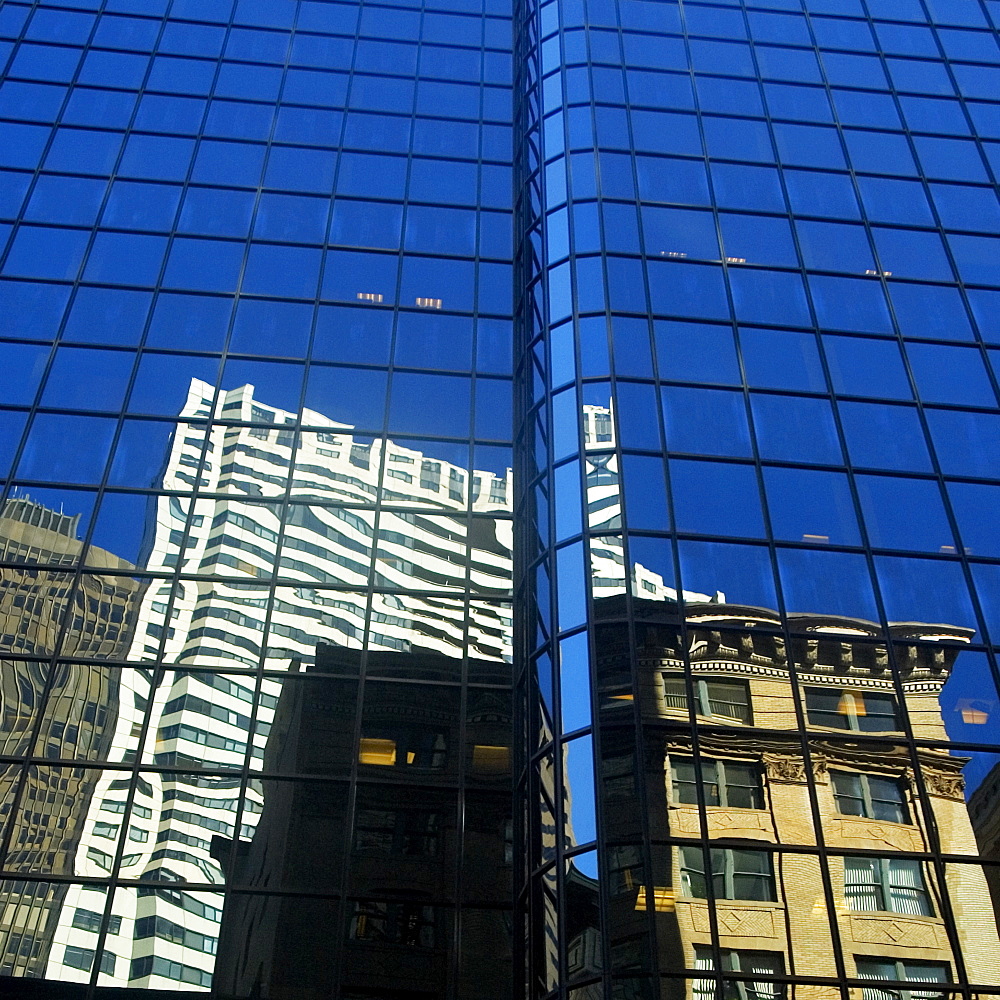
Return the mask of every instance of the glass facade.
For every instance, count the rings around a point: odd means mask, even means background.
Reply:
[[[246,0],[0,0],[0,614],[0,993],[63,1000],[199,992],[224,1000],[778,1000],[928,1000],[1000,996],[1000,405],[1000,0]]]
[[[1000,644],[998,347],[1000,112],[1000,3],[969,0],[522,1],[516,20],[516,322],[515,703],[518,721],[516,877],[518,968],[529,996],[586,1000],[940,997],[982,995],[1000,984],[1000,943],[989,890],[998,891],[1000,719],[993,645]]]
[[[3,567],[0,762],[0,970],[9,996],[41,979],[60,981],[60,997],[102,996],[105,990],[200,991],[220,997],[500,997],[511,995],[511,541],[512,150],[510,13],[503,3],[374,4],[266,0],[97,0],[0,6],[8,73],[1,94],[4,219],[2,383],[3,474],[11,473],[0,516]]]

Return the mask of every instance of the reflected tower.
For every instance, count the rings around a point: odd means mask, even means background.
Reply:
[[[5,653],[0,662],[0,752],[7,758],[29,755],[52,761],[70,759],[81,763],[107,759],[117,722],[121,672],[113,665],[128,646],[130,626],[143,589],[139,581],[128,577],[104,578],[85,574],[78,580],[73,572],[83,546],[78,536],[79,516],[69,516],[22,495],[6,500],[0,511],[0,559],[23,567],[6,571],[0,598],[0,625]],[[67,877],[76,873],[77,858],[89,842],[86,816],[96,789],[99,772],[83,767],[58,768],[41,762],[21,767],[7,762],[0,771],[0,821],[8,829],[5,867],[16,872],[46,871]],[[0,938],[3,942],[0,969],[4,974],[40,976],[62,964],[52,952],[52,940],[69,888],[58,883],[23,883],[0,887]],[[87,560],[94,566],[126,573],[133,567],[105,550],[91,549]],[[58,650],[70,661],[51,667],[51,658]],[[15,823],[11,807],[19,799],[21,807]]]

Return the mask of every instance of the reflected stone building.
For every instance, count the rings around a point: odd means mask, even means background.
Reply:
[[[646,941],[641,929],[647,910],[653,914],[661,968],[715,969],[714,928],[725,971],[837,977],[830,928],[834,925],[849,962],[848,978],[869,978],[873,961],[914,963],[942,983],[954,975],[957,945],[971,981],[989,984],[1000,977],[1000,945],[995,924],[980,918],[988,896],[983,869],[975,864],[936,865],[925,856],[935,853],[975,857],[977,851],[963,795],[962,766],[968,759],[929,747],[913,757],[892,738],[909,723],[917,740],[947,742],[937,700],[968,630],[908,623],[892,626],[892,651],[901,669],[895,681],[875,624],[830,616],[795,615],[796,638],[788,645],[776,629],[777,617],[761,609],[721,604],[689,609],[684,622],[669,605],[636,602],[633,632],[642,745],[634,745],[630,702],[614,701],[629,661],[627,626],[601,621],[597,629],[603,779],[614,872],[608,916],[613,961],[641,965]],[[623,806],[631,795],[646,803],[647,830]],[[652,883],[644,881],[638,837],[649,838]],[[623,602],[609,599],[598,620],[620,617]],[[779,984],[751,983],[759,995],[778,995]],[[692,992],[712,994],[712,983],[694,980]]]
[[[997,763],[969,798],[969,810],[980,853],[983,859],[992,863],[984,867],[998,925],[1000,927],[1000,763]]]
[[[0,628],[5,655],[0,661],[0,754],[86,762],[108,759],[121,691],[120,671],[107,663],[122,658],[141,591],[140,582],[128,577],[84,577],[76,587],[73,570],[83,549],[78,536],[79,517],[52,510],[24,495],[6,501],[0,511],[0,559],[25,565],[22,570],[7,570],[0,598]],[[57,767],[38,762],[23,769],[9,763],[0,768],[0,825],[8,829],[5,868],[15,872],[43,871],[62,876],[74,875],[79,855],[94,848],[85,817],[96,790],[100,772],[83,767]],[[66,956],[53,950],[53,937],[72,888],[55,882],[0,883],[0,972],[35,977],[61,968]],[[107,551],[90,548],[87,562],[96,567],[126,573],[133,567]],[[48,660],[58,649],[71,660],[52,668]],[[11,808],[19,793],[21,806],[16,822],[12,822]]]
[[[817,980],[794,988],[804,996],[837,997],[837,976],[950,982],[960,968],[971,982],[1000,982],[1000,938],[989,908],[989,891],[963,792],[962,768],[970,759],[949,752],[938,699],[970,630],[946,625],[893,624],[890,651],[873,622],[814,614],[794,616],[794,638],[788,643],[770,610],[722,603],[689,603],[685,614],[669,601],[632,600],[630,625],[623,596],[604,598],[595,607],[598,807],[605,819],[607,885],[582,876],[571,856],[560,880],[551,869],[539,879],[543,899],[563,893],[566,925],[559,925],[554,897],[546,910],[551,943],[538,941],[536,974],[540,983],[567,975],[581,996],[603,996],[597,977],[617,972],[616,998],[714,997],[716,980],[697,978],[696,969],[735,973],[724,989],[760,999],[787,995],[780,977],[792,974]],[[900,738],[905,726],[926,746],[913,755]],[[658,987],[647,977],[653,968],[688,974],[663,977]],[[836,966],[835,936],[848,964],[842,974]],[[936,863],[939,854],[970,858],[970,863]],[[577,850],[575,839],[565,838],[564,852]],[[553,855],[542,836],[540,858]]]

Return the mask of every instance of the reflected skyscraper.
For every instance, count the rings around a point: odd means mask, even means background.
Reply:
[[[54,771],[58,796],[36,791],[31,777],[21,801],[37,803],[33,828],[18,828],[8,866],[100,878],[114,867],[140,881],[205,883],[263,890],[317,889],[319,857],[329,874],[321,889],[337,895],[349,869],[357,879],[365,865],[366,836],[390,838],[376,853],[365,906],[377,906],[390,885],[383,866],[411,853],[441,869],[428,906],[411,902],[414,874],[397,876],[392,920],[427,923],[421,933],[353,929],[352,938],[388,940],[435,952],[424,977],[428,997],[443,988],[456,913],[452,882],[463,869],[466,898],[483,906],[464,914],[469,940],[510,928],[510,616],[504,605],[490,598],[510,575],[509,529],[489,515],[508,506],[509,474],[471,472],[392,442],[357,441],[349,428],[309,411],[306,422],[329,428],[297,436],[285,429],[292,416],[255,400],[250,385],[224,394],[214,404],[214,417],[233,422],[212,428],[213,390],[195,380],[163,466],[162,487],[174,490],[195,469],[212,500],[182,505],[173,494],[157,502],[144,571],[211,569],[227,578],[208,586],[154,587],[132,579],[117,588],[130,598],[76,625],[75,656],[143,663],[162,646],[173,670],[80,665],[55,679],[46,716],[50,737],[45,756],[151,765],[131,783],[127,772]],[[223,996],[292,988],[326,997],[337,972],[317,964],[325,920],[343,918],[325,903],[315,920],[304,900],[283,896],[259,903],[266,916],[240,920],[241,896],[231,903],[230,929],[218,952],[224,894],[138,887],[118,890],[111,910],[126,952],[102,951],[101,977],[108,983],[153,988],[168,980],[207,990],[221,961]],[[11,904],[34,937],[9,936],[28,959],[21,973],[77,981],[90,973],[102,902],[86,887],[25,899],[23,886],[11,889]],[[10,549],[15,552],[42,550],[42,563],[75,562],[79,518],[59,514],[24,499],[9,501]],[[368,672],[435,684],[399,685],[381,736],[364,736],[354,751],[354,705],[363,655]],[[357,813],[354,847],[342,843],[352,762],[395,765],[398,756],[423,782],[367,792],[376,799]],[[13,606],[47,610],[49,618],[10,624],[12,633],[40,637],[33,655],[51,655],[63,605],[50,606],[49,581],[28,570]],[[510,988],[503,967],[477,960],[485,943],[465,946],[460,976],[469,995]],[[13,707],[30,708],[46,694],[43,676],[27,697],[31,664],[5,672],[10,739],[18,737]],[[280,558],[290,584],[273,603],[270,623],[254,612],[268,592],[253,583]],[[296,504],[282,519],[265,497],[274,492],[273,466],[287,470]],[[381,494],[386,509],[330,507],[324,501],[364,503],[377,492],[384,456],[396,488]],[[341,779],[321,786],[238,776],[247,757],[252,771]],[[127,852],[116,861],[114,850],[127,795],[133,795]],[[384,972],[387,984],[411,983],[422,958]],[[87,565],[134,569],[106,552],[90,552]],[[399,796],[429,794],[424,810],[398,812]],[[480,601],[418,593],[442,584],[447,591],[471,590]],[[62,860],[35,858],[57,830]],[[71,942],[60,957],[48,952],[61,923]],[[79,734],[75,714],[101,723],[88,741]],[[117,644],[86,638],[118,621]],[[387,589],[402,586],[414,594],[364,593],[370,580]],[[455,815],[466,809],[468,843],[459,844]],[[66,754],[52,736],[65,734],[76,746]],[[480,658],[462,668],[462,643]],[[246,673],[263,651],[265,674]],[[7,799],[15,799],[18,772],[12,768]],[[420,699],[427,700],[424,722],[413,722]],[[448,781],[435,791],[434,778],[444,768]],[[368,816],[382,834],[363,833]],[[460,739],[473,740],[465,764]],[[89,698],[79,685],[99,685]],[[262,964],[248,970],[248,953]]]
[[[84,767],[57,770],[43,760],[70,757],[85,761],[107,760],[116,723],[120,686],[118,672],[101,662],[122,655],[140,587],[127,579],[106,585],[98,580],[73,592],[70,573],[29,568],[34,562],[55,567],[74,564],[82,546],[76,536],[79,517],[52,510],[24,495],[7,500],[0,514],[0,535],[5,560],[23,564],[23,569],[7,571],[0,603],[5,649],[0,665],[0,747],[6,757],[29,755],[44,759],[23,772],[11,765],[4,766],[0,780],[0,813],[9,829],[6,865],[11,870],[71,875],[87,838],[86,813],[96,791],[98,772]],[[0,909],[4,914],[2,968],[5,974],[40,976],[60,961],[52,952],[52,940],[67,897],[67,885],[28,882],[11,887],[0,895]],[[80,661],[49,668],[48,659],[59,642]],[[132,568],[112,554],[99,549],[91,555],[95,562],[118,570]],[[18,793],[24,805],[15,823],[10,807]]]
[[[223,1000],[937,1000],[996,995],[1000,601],[1000,242],[1000,5],[989,0],[0,0],[0,994],[80,1000],[197,992]]]

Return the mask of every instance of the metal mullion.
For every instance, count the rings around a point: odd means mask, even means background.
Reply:
[[[548,290],[548,277],[552,270],[549,263],[546,203],[545,135],[551,128],[561,131],[560,151],[567,177],[567,195],[570,190],[568,127],[564,107],[548,117],[542,102],[543,70],[541,63],[542,28],[539,24],[537,45],[533,54],[537,79],[534,88],[538,119],[534,129],[539,141],[537,173],[533,177],[538,189],[540,215],[537,221],[541,238],[545,269],[540,278],[544,288],[546,314],[543,318],[544,384],[545,428],[549,444],[545,468],[538,480],[546,479],[548,484],[546,499],[548,538],[540,564],[545,566],[549,576],[549,616],[553,625],[547,643],[552,679],[552,712],[555,731],[551,746],[555,778],[553,814],[556,826],[555,857],[555,897],[557,936],[555,944],[559,972],[557,989],[562,997],[569,977],[565,963],[567,947],[564,876],[567,845],[561,831],[565,826],[566,787],[568,782],[562,750],[567,746],[562,733],[560,643],[558,546],[555,537],[555,527],[554,426],[551,357],[551,301]],[[572,300],[570,324],[576,330],[576,275],[571,200],[567,197],[567,227],[570,245],[570,256],[564,266],[568,266]],[[576,423],[576,456],[582,456],[578,372],[568,391],[572,393]],[[600,810],[595,769],[592,779],[597,825],[598,861],[602,860]],[[595,766],[599,753],[592,715],[591,724]],[[561,41],[564,27],[559,17],[555,36]],[[565,70],[561,60],[558,71],[562,93]],[[581,547],[585,566],[589,551],[584,542]],[[533,7],[532,20],[539,20],[539,7]],[[540,876],[539,891],[545,893],[544,876]],[[539,764],[546,758],[544,750],[538,754]],[[580,461],[581,478],[585,464]],[[601,929],[603,952],[605,935]]]
[[[863,773],[859,774],[865,810],[866,809],[868,817],[875,818],[874,803],[871,796],[870,786],[867,774]]]

